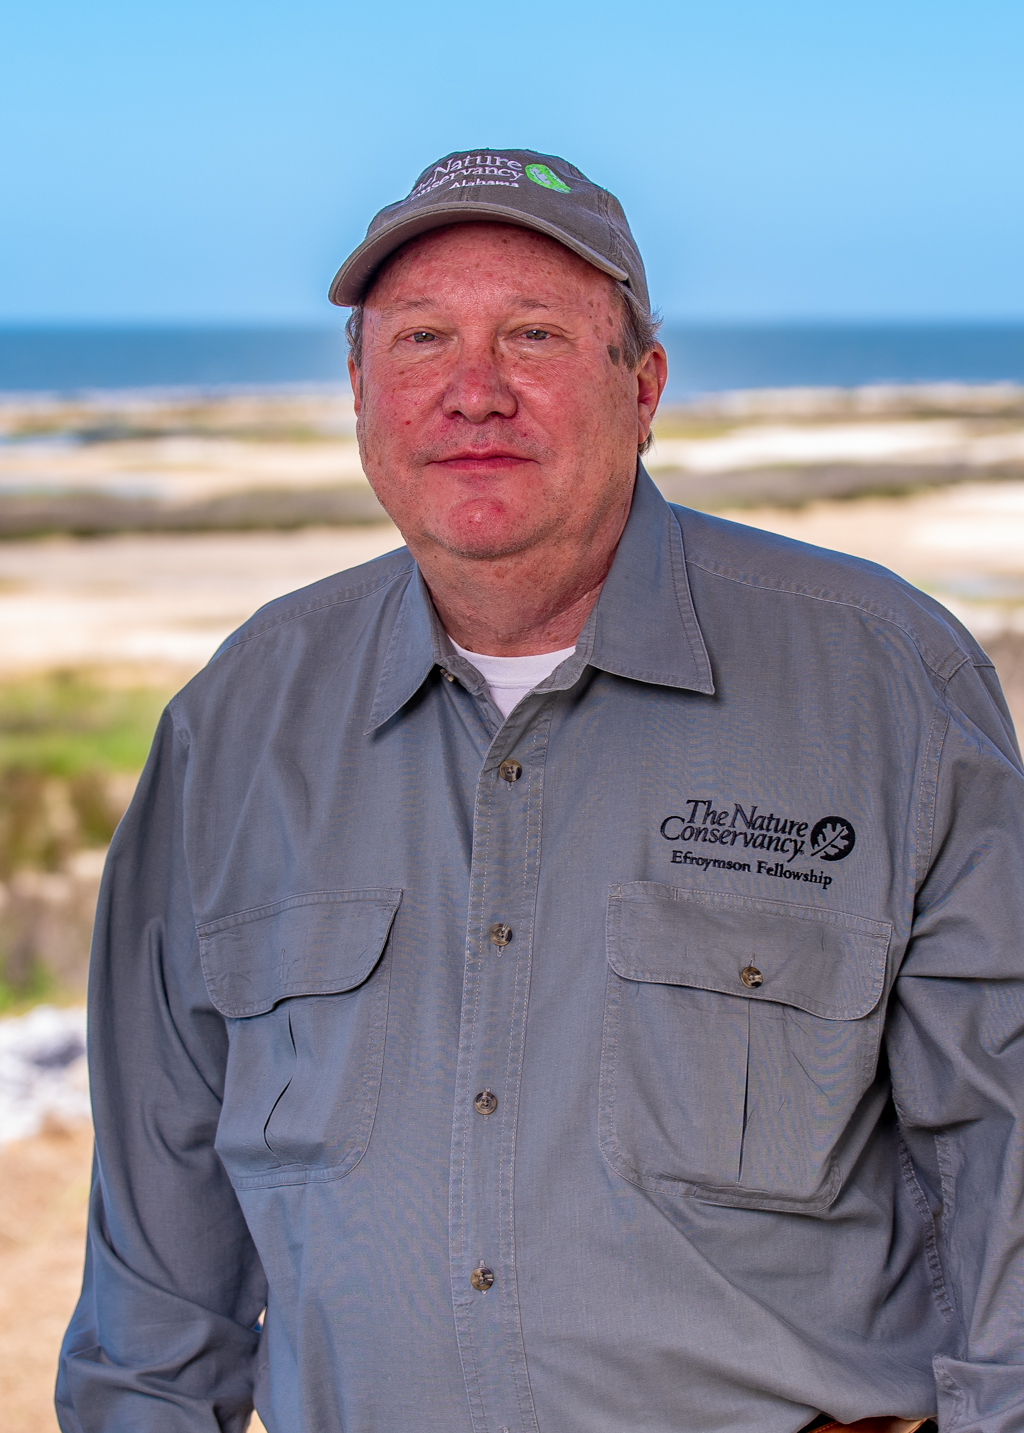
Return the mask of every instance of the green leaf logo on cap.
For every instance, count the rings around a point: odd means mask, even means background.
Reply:
[[[563,193],[571,193],[570,189],[547,165],[535,163],[526,166],[525,173],[530,180],[539,185]]]

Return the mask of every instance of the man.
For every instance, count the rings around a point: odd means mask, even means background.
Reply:
[[[352,307],[352,371],[363,465],[408,547],[269,605],[244,626],[169,707],[132,807],[115,838],[98,917],[91,999],[97,1166],[85,1288],[64,1347],[57,1402],[65,1432],[241,1430],[254,1401],[270,1433],[780,1433],[874,1419],[861,1427],[1015,1433],[1024,1426],[1020,1097],[1024,1088],[1020,760],[990,662],[938,604],[876,567],[665,504],[638,462],[665,379],[639,256],[617,201],[559,158],[506,150],[447,156],[381,216],[335,280],[331,297]]]

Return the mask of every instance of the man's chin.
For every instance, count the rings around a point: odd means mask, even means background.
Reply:
[[[469,560],[491,560],[515,556],[537,545],[546,535],[533,524],[500,523],[485,525],[456,523],[443,524],[427,535],[430,541],[453,556]]]
[[[536,545],[532,536],[494,535],[477,534],[467,535],[446,534],[435,537],[434,541],[452,556],[468,560],[492,560],[512,557]]]

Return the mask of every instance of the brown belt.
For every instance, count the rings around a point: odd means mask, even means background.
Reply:
[[[850,1424],[842,1424],[823,1415],[807,1426],[801,1433],[914,1433],[921,1429],[934,1429],[935,1425],[928,1418],[906,1419],[891,1417],[875,1417],[862,1419]]]

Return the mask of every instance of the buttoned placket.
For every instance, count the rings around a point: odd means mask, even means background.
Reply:
[[[525,1041],[539,867],[544,771],[555,693],[527,697],[498,731],[489,750],[478,781],[474,811],[473,848],[453,1126],[450,1184],[450,1250],[452,1289],[458,1340],[475,1433],[535,1433],[538,1427],[528,1377],[516,1282],[514,1187],[517,1121]],[[510,781],[500,768],[511,758],[522,768],[518,778]],[[476,1098],[487,1090],[497,1102],[483,1101],[483,1113]]]
[[[451,1154],[449,1201],[449,1259],[456,1332],[474,1433],[538,1433],[522,1333],[517,1285],[514,1194],[517,1135],[540,866],[543,789],[550,734],[560,694],[574,688],[590,666],[625,678],[713,692],[710,667],[689,596],[679,529],[642,470],[629,520],[635,526],[655,519],[664,525],[660,561],[672,571],[679,639],[668,646],[674,661],[665,669],[665,643],[656,624],[619,632],[612,620],[602,633],[598,619],[608,601],[614,614],[617,584],[634,596],[637,586],[652,582],[649,549],[631,551],[628,523],[611,574],[578,639],[575,653],[522,701],[503,724],[479,671],[451,649],[421,574],[415,572],[401,600],[365,733],[377,731],[439,670],[442,688],[457,705],[471,704],[481,726],[479,752],[490,736],[476,784]],[[519,775],[510,782],[500,769],[508,761],[519,765]],[[496,1100],[485,1112],[474,1102],[486,1091]]]

